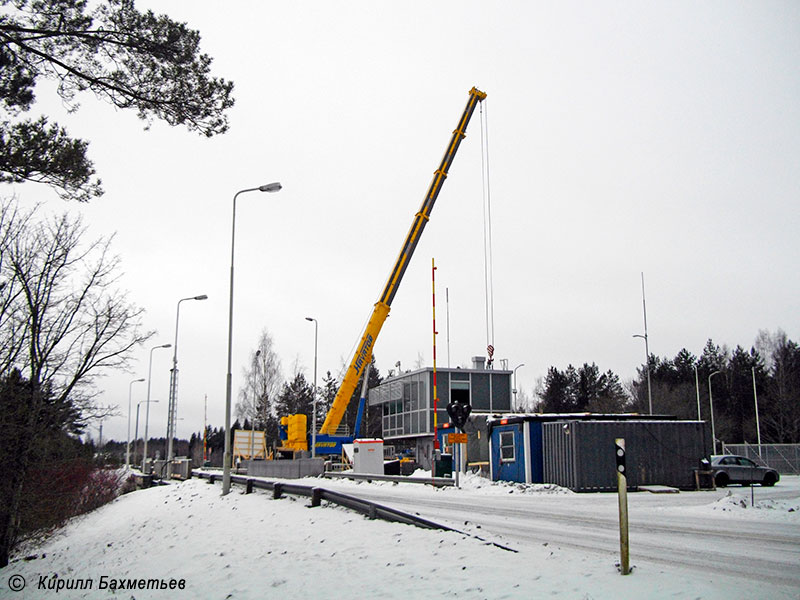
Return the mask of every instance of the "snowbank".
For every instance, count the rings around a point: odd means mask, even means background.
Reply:
[[[557,543],[517,545],[515,554],[468,536],[370,520],[339,507],[307,508],[307,501],[288,497],[275,501],[266,493],[243,494],[240,488],[222,498],[219,485],[195,479],[186,482],[129,493],[91,514],[80,517],[46,543],[31,551],[30,561],[19,557],[4,570],[0,590],[6,595],[12,576],[25,578],[26,587],[12,598],[195,598],[246,599],[288,597],[327,598],[378,597],[385,598],[527,598],[547,596],[584,599],[621,598],[789,598],[796,595],[772,587],[767,596],[762,583],[671,569],[636,568],[631,576],[621,577],[615,566],[616,557],[591,555],[559,548]],[[506,495],[516,488],[492,484],[464,477],[465,490],[425,490],[444,498],[461,493],[485,495],[488,511],[499,493]],[[99,589],[113,581],[134,585],[138,582],[183,585],[172,590]],[[91,582],[91,589],[67,590],[66,583]],[[47,589],[47,582],[63,580],[66,586],[59,592]],[[407,485],[409,492],[420,493],[420,485]],[[735,500],[722,499],[717,505],[737,504]],[[539,493],[550,495],[563,492],[543,489]],[[564,500],[581,499],[580,495],[565,495]]]

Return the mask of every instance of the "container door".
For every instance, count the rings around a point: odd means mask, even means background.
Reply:
[[[521,424],[514,424],[496,427],[492,430],[491,449],[491,457],[493,469],[493,479],[498,480],[512,481],[525,483],[525,457]]]

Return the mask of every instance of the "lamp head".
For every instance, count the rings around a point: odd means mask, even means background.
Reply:
[[[204,295],[199,295],[192,298],[195,300],[205,300],[209,297],[207,295],[203,294]]]
[[[282,185],[278,182],[274,182],[268,184],[262,185],[258,187],[258,190],[264,192],[277,192],[282,189]]]

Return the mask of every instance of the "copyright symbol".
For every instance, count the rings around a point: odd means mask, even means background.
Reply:
[[[15,574],[9,577],[8,584],[9,588],[13,591],[18,592],[24,589],[26,582],[23,576]]]

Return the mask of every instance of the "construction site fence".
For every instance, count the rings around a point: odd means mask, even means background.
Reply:
[[[723,444],[723,454],[730,454],[744,456],[761,465],[770,467],[783,475],[800,475],[800,444],[745,444]]]

